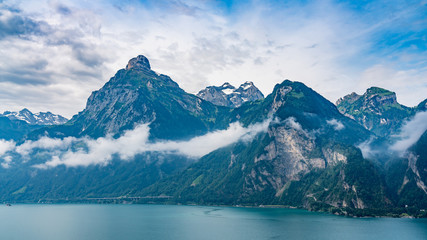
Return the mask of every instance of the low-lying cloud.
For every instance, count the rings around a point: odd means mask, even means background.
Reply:
[[[390,139],[392,143],[388,144],[384,144],[373,146],[374,139],[372,138],[356,146],[360,148],[365,158],[372,158],[388,156],[405,156],[409,148],[414,145],[427,130],[427,112],[419,112],[412,118],[406,121],[401,128],[398,135],[394,136]]]
[[[421,136],[427,129],[427,112],[419,112],[410,120],[405,123],[402,127],[399,135],[397,136],[398,140],[394,144],[390,146],[390,150],[398,152],[404,152],[410,147],[418,141]]]
[[[345,128],[345,127],[341,122],[336,119],[330,119],[332,120],[328,120],[326,121],[328,125],[332,126],[336,131],[339,131]]]
[[[296,118],[294,117],[290,117],[286,119],[285,120],[286,125],[298,131],[302,131],[303,130],[301,124],[297,122]]]
[[[169,154],[174,154],[185,155],[189,157],[197,159],[217,149],[221,148],[239,141],[250,141],[259,133],[267,131],[269,125],[273,119],[268,119],[264,121],[244,128],[239,122],[232,123],[227,129],[214,131],[201,136],[195,137],[187,141],[168,141],[168,140],[153,142],[149,142],[149,124],[143,124],[136,127],[135,129],[127,131],[120,137],[116,139],[111,136],[102,137],[97,139],[69,137],[62,139],[43,137],[36,141],[28,141],[16,147],[14,142],[8,142],[0,139],[0,156],[3,160],[4,167],[9,167],[11,163],[11,157],[5,158],[7,153],[12,152],[20,155],[24,161],[29,161],[31,156],[36,152],[46,154],[50,157],[45,163],[34,165],[34,167],[42,169],[52,168],[61,165],[69,167],[96,165],[107,165],[114,157],[118,157],[122,160],[132,160],[136,155],[148,152],[159,152]]]

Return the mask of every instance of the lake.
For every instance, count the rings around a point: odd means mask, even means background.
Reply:
[[[292,209],[247,208],[190,206],[156,205],[40,205],[22,204],[9,207],[0,205],[0,239],[11,240],[17,239],[46,240],[54,239],[67,240],[107,240],[114,239],[123,240],[132,239],[175,240],[210,239],[220,240],[231,239],[235,240],[288,239],[358,239],[390,240],[395,239],[427,239],[427,219],[360,218],[351,218],[322,213],[309,212],[304,210]]]

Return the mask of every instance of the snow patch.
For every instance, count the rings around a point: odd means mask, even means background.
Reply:
[[[229,95],[233,93],[234,91],[234,89],[226,88],[228,89],[222,89],[222,92],[227,95]]]

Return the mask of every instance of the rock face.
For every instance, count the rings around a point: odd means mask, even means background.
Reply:
[[[404,120],[414,115],[415,113],[415,109],[407,107],[398,103],[396,99],[396,93],[377,87],[371,87],[362,95],[357,95],[356,93],[352,93],[338,100],[336,104],[341,113],[355,120],[367,129],[379,136],[384,137],[394,134],[400,129]]]
[[[149,70],[151,69],[149,61],[145,56],[141,55],[140,55],[135,58],[130,59],[126,67],[126,70],[129,70],[133,68],[141,69],[145,69]]]
[[[54,114],[50,112],[41,112],[33,114],[33,113],[26,108],[18,112],[14,112],[6,111],[1,115],[8,118],[11,120],[21,120],[26,122],[31,125],[58,125],[66,123],[68,120],[60,115]]]
[[[241,85],[237,89],[229,83],[225,83],[220,86],[210,86],[200,91],[197,95],[199,97],[216,105],[229,107],[236,108],[241,106],[245,102],[258,100],[264,98],[262,92],[257,88],[256,88],[252,82],[246,82]]]

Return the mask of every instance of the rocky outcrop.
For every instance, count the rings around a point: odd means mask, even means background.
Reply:
[[[149,61],[145,56],[141,55],[138,56],[134,58],[130,59],[126,67],[126,70],[129,70],[135,68],[143,69],[147,69],[149,70],[151,69]]]

